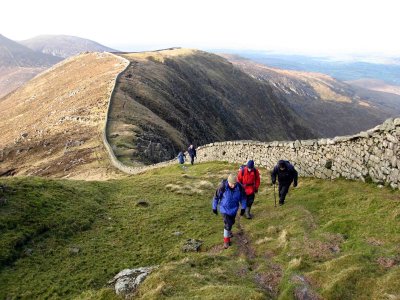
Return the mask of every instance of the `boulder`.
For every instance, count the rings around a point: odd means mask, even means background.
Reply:
[[[116,294],[125,298],[126,299],[131,298],[134,294],[139,286],[150,273],[158,267],[156,266],[152,266],[150,267],[144,267],[133,269],[125,269],[121,271],[116,275],[115,275],[113,279],[108,282],[110,285],[114,285],[114,287]]]
[[[203,242],[204,241],[193,239],[188,239],[183,246],[182,249],[183,252],[197,252],[199,251],[201,246]]]

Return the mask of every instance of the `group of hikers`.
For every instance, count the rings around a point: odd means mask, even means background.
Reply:
[[[212,210],[215,215],[218,215],[218,206],[224,222],[224,249],[228,248],[231,244],[232,232],[232,226],[234,225],[236,216],[239,209],[239,203],[241,207],[240,215],[248,219],[252,219],[251,208],[255,199],[255,194],[257,194],[261,183],[259,170],[255,168],[254,160],[249,160],[246,165],[242,165],[239,169],[238,173],[232,173],[219,184],[212,201]],[[286,196],[290,186],[293,182],[293,187],[297,187],[298,177],[298,173],[290,162],[286,160],[279,160],[277,164],[273,169],[271,173],[271,183],[274,187],[278,179],[279,205],[284,205]],[[187,151],[193,166],[196,155],[196,149],[191,143]],[[182,150],[177,156],[179,164],[184,164],[186,156]]]
[[[224,222],[224,231],[223,235],[224,241],[224,248],[227,249],[231,244],[232,230],[240,203],[241,208],[240,215],[244,216],[248,219],[252,219],[251,208],[254,202],[255,196],[259,189],[260,185],[260,176],[259,171],[255,168],[253,160],[249,160],[246,165],[240,167],[237,174],[233,173],[229,174],[228,178],[222,181],[218,187],[213,198],[212,205],[212,210],[214,214],[218,215],[218,206]],[[273,186],[278,179],[279,201],[279,205],[284,205],[286,196],[292,183],[295,188],[297,186],[298,174],[293,165],[288,161],[280,160],[271,173],[271,181]]]
[[[190,144],[187,151],[188,151],[188,155],[190,156],[192,166],[194,164],[194,160],[196,156],[196,150],[192,143]],[[186,158],[186,154],[185,156],[184,151],[180,151],[177,156],[179,164],[184,164]]]

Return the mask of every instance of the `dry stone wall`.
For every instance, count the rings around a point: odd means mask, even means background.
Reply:
[[[325,179],[332,179],[340,177],[364,181],[371,180],[376,183],[387,184],[394,188],[400,188],[400,146],[399,142],[400,132],[400,118],[386,120],[383,124],[371,129],[352,136],[343,136],[330,139],[306,140],[265,142],[249,141],[233,141],[213,143],[202,146],[197,149],[197,162],[224,161],[241,164],[250,159],[254,160],[257,166],[261,166],[271,170],[279,159],[289,160],[295,165],[300,175]],[[112,148],[107,139],[108,116],[115,90],[115,85],[123,71],[116,77],[110,98],[103,134],[103,142],[108,152],[112,165],[122,171],[129,174],[137,174],[151,169],[163,167],[177,163],[176,159],[148,166],[138,167],[129,167],[120,162],[116,157]],[[130,62],[124,59],[127,68]]]
[[[364,132],[354,135],[337,137],[330,139],[272,142],[268,143],[252,141],[236,141],[213,143],[199,147],[197,151],[197,162],[216,161],[226,161],[234,163],[243,163],[252,158],[256,165],[271,169],[281,159],[290,160],[295,166],[301,176],[315,177],[326,179],[332,179],[340,177],[362,181],[371,180],[376,183],[387,184],[394,188],[400,187],[400,154],[399,150],[400,118],[386,120],[383,124]]]

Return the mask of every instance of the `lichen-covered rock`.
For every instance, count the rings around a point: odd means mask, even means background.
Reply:
[[[116,294],[124,297],[127,299],[133,296],[136,291],[138,287],[144,280],[153,270],[157,268],[157,266],[153,266],[149,267],[144,267],[133,269],[125,269],[120,272],[116,275],[115,275],[113,279],[109,281],[109,284],[114,285],[114,287]]]

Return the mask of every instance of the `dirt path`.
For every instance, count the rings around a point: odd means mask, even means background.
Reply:
[[[274,299],[278,294],[278,287],[283,275],[281,267],[269,261],[267,257],[262,257],[267,261],[265,262],[269,267],[267,272],[263,272],[259,270],[259,263],[256,251],[252,246],[251,241],[249,237],[246,233],[239,219],[237,223],[238,232],[234,235],[238,248],[239,255],[244,256],[249,266],[249,270],[253,279],[257,286],[261,289],[268,295]],[[243,272],[242,269],[239,273]]]

